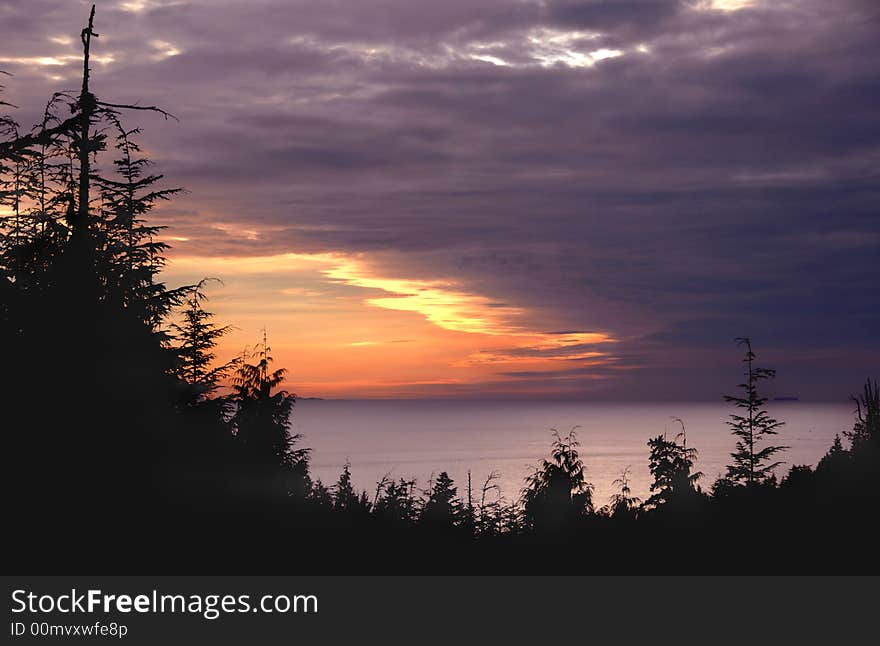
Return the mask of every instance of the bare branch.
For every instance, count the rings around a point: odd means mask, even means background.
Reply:
[[[126,109],[157,112],[163,115],[165,119],[171,118],[179,122],[179,119],[174,115],[156,106],[141,106],[134,104],[117,104],[101,101],[97,101],[97,104],[103,107],[118,109]]]

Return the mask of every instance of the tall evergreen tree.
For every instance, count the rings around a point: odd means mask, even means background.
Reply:
[[[101,266],[106,267],[104,278],[108,292],[118,298],[125,307],[137,308],[140,316],[147,324],[155,325],[163,319],[181,296],[180,292],[166,290],[157,277],[164,264],[164,253],[170,245],[155,238],[165,227],[147,224],[145,217],[159,201],[170,200],[181,188],[158,188],[163,175],[146,173],[151,164],[150,160],[140,155],[141,149],[134,138],[141,133],[140,128],[126,129],[121,122],[117,111],[107,108],[104,112],[105,119],[112,123],[117,133],[115,145],[119,157],[113,160],[115,176],[94,174],[94,180],[100,191],[103,213],[95,232],[100,236],[98,243],[102,256]]]
[[[731,455],[733,462],[727,469],[726,477],[731,483],[752,487],[767,482],[781,461],[771,461],[773,457],[789,447],[778,445],[760,446],[775,434],[784,423],[771,417],[765,408],[767,398],[759,394],[758,387],[760,381],[774,378],[775,370],[754,366],[756,357],[749,338],[738,338],[738,343],[746,348],[743,361],[747,366],[745,382],[738,386],[744,391],[742,396],[725,396],[725,400],[744,412],[731,414],[727,423],[732,429],[733,435],[737,438],[736,449]]]
[[[284,368],[272,370],[272,357],[265,330],[262,341],[255,355],[256,363],[240,360],[232,380],[234,392],[231,398],[236,408],[231,421],[236,436],[246,453],[253,475],[262,478],[265,485],[272,489],[281,486],[287,494],[304,498],[310,489],[310,481],[308,475],[309,449],[295,447],[301,435],[291,432],[291,417],[295,402],[295,396],[283,390],[277,390],[287,372]]]
[[[168,504],[168,491],[178,491],[186,467],[176,463],[169,449],[178,424],[173,407],[173,354],[163,342],[159,317],[139,316],[149,305],[120,298],[110,285],[130,279],[130,268],[108,262],[104,234],[111,225],[111,216],[100,207],[95,190],[96,172],[104,152],[108,121],[121,110],[160,110],[156,108],[105,103],[92,92],[90,63],[91,49],[98,36],[94,26],[95,7],[80,34],[83,56],[81,89],[76,96],[58,93],[49,101],[41,121],[29,133],[13,133],[0,144],[0,159],[25,162],[16,194],[19,221],[11,244],[6,236],[0,261],[15,305],[6,340],[10,346],[8,360],[19,368],[13,384],[1,390],[18,402],[10,411],[16,467],[34,485],[20,497],[21,522],[30,517],[37,538],[50,536],[43,523],[63,523],[101,508],[96,523],[112,524],[116,533],[130,532],[152,510]],[[153,295],[170,305],[174,300],[173,292],[151,278]],[[54,366],[52,389],[37,389],[34,384],[45,382],[48,365]],[[107,509],[118,510],[118,514],[104,514]]]

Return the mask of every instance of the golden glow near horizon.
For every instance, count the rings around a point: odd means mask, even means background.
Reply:
[[[228,257],[171,256],[163,278],[172,285],[192,282],[209,275],[223,279],[225,286],[209,289],[209,309],[217,313],[218,323],[236,326],[220,347],[219,357],[239,355],[243,346],[254,344],[262,327],[267,327],[276,360],[290,371],[287,387],[304,396],[353,397],[399,397],[447,394],[450,389],[489,384],[487,394],[504,389],[522,375],[535,375],[544,382],[559,378],[559,371],[612,365],[615,359],[610,349],[616,339],[603,332],[544,332],[529,325],[530,313],[522,308],[496,302],[484,295],[472,293],[456,281],[399,278],[379,271],[363,256],[330,253],[312,254],[287,253],[270,256]]]
[[[322,271],[328,278],[352,286],[380,290],[392,295],[366,299],[367,304],[392,310],[416,312],[438,327],[448,330],[496,336],[509,333],[509,326],[504,323],[505,319],[521,314],[521,310],[506,306],[493,309],[490,299],[456,290],[448,282],[407,280],[372,276],[363,264],[349,259],[337,258],[336,266]]]

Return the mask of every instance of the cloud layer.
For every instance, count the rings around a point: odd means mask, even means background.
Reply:
[[[337,254],[364,259],[371,275],[418,285],[450,284],[485,310],[502,304],[494,318],[537,334],[554,330],[595,331],[615,340],[613,363],[581,355],[554,371],[500,368],[495,376],[460,388],[468,392],[551,392],[616,397],[709,397],[739,378],[734,336],[752,335],[759,353],[780,369],[779,388],[809,397],[843,397],[874,369],[880,356],[877,211],[880,149],[880,9],[869,0],[755,2],[546,0],[448,0],[188,2],[136,0],[98,3],[95,88],[104,98],[163,105],[182,119],[180,125],[142,117],[148,150],[166,174],[190,193],[164,212],[179,255],[247,258],[285,254]],[[0,9],[0,67],[15,74],[7,89],[26,123],[36,120],[43,98],[58,87],[75,87],[78,29],[87,13],[86,2],[11,0]],[[414,308],[404,295],[372,294]]]

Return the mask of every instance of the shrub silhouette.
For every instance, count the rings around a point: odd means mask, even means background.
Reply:
[[[602,514],[616,520],[626,521],[635,519],[641,503],[641,498],[632,495],[632,491],[630,485],[630,479],[631,467],[626,467],[621,473],[619,477],[612,482],[612,486],[618,487],[618,491],[611,496],[608,505],[600,510]]]

